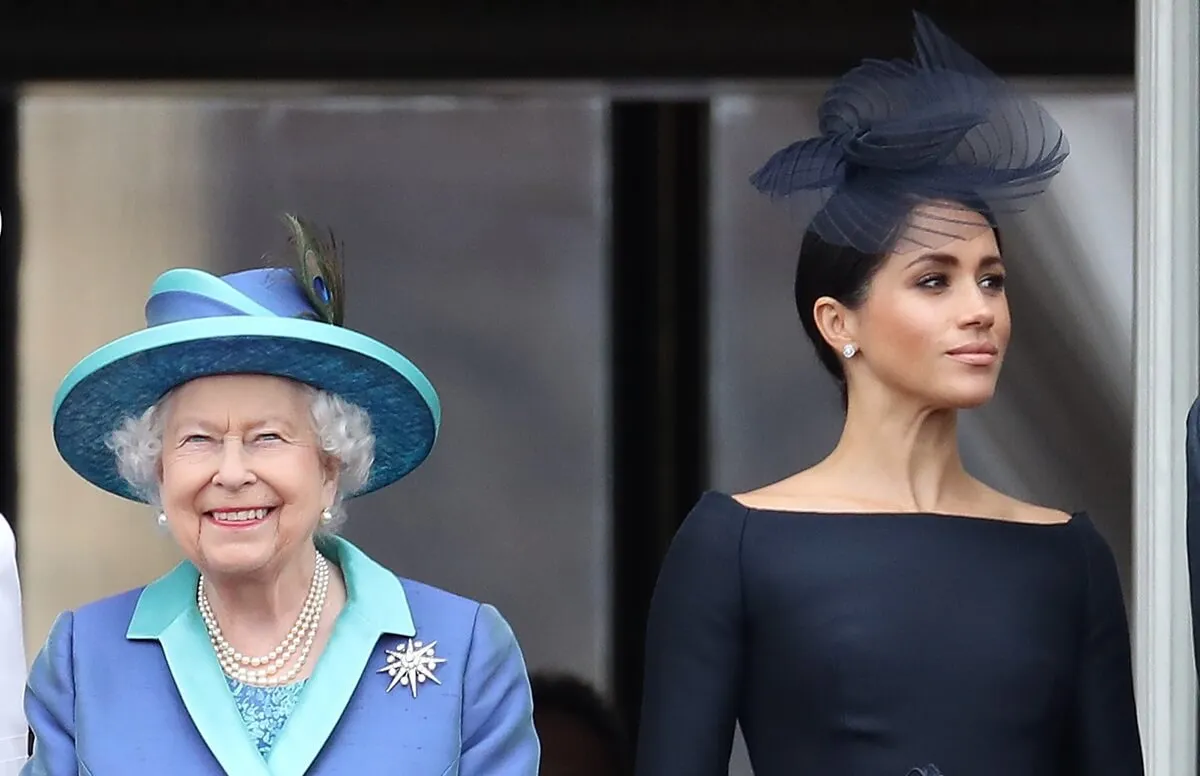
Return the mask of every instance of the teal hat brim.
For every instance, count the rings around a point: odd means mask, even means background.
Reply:
[[[53,402],[53,429],[56,446],[66,463],[88,481],[109,492],[136,501],[144,501],[119,474],[115,455],[107,445],[110,434],[127,418],[140,416],[173,388],[200,377],[230,374],[262,374],[290,378],[341,397],[367,411],[375,438],[375,459],[367,484],[354,495],[366,494],[402,478],[422,463],[434,447],[441,421],[440,403],[432,384],[414,364],[391,348],[361,333],[322,322],[293,318],[240,315],[179,321],[141,330],[103,346],[79,362],[64,379]]]

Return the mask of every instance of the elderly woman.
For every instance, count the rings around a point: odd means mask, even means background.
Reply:
[[[61,456],[81,476],[112,494],[152,504],[187,560],[150,585],[61,614],[31,670],[25,702],[36,745],[23,774],[117,776],[128,774],[326,776],[406,773],[415,776],[536,776],[539,756],[528,677],[514,634],[496,609],[397,576],[334,533],[344,517],[344,500],[391,484],[417,467],[431,451],[440,421],[439,403],[429,382],[408,360],[379,342],[343,327],[342,281],[334,245],[317,241],[302,220],[286,216],[298,259],[296,269],[256,269],[219,278],[197,270],[171,270],[157,279],[146,306],[147,329],[109,343],[83,360],[64,380],[54,406],[54,434]]]

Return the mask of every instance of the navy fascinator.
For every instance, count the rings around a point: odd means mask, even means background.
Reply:
[[[995,214],[1017,212],[1033,197],[1043,192],[1070,152],[1062,129],[1037,102],[1017,92],[939,30],[923,14],[915,13],[915,60],[867,60],[838,79],[825,94],[819,108],[820,136],[793,143],[775,153],[750,179],[754,186],[768,196],[798,201],[811,228],[825,241],[871,253],[935,248],[979,224],[978,216],[968,218],[967,210],[984,213],[990,220]],[[901,236],[914,245],[896,244]]]

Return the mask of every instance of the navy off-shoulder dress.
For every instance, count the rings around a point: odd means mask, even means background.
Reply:
[[[735,724],[740,721],[756,776],[904,776],[917,767],[954,776],[1142,776],[1143,768],[1133,689],[1128,625],[1113,555],[1085,513],[1055,526],[925,514],[818,514],[749,509],[725,494],[706,493],[681,527],[664,562],[650,612],[637,776],[726,776]]]

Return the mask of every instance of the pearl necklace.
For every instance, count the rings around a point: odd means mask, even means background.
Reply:
[[[197,604],[222,669],[226,675],[244,683],[259,686],[285,685],[293,681],[300,673],[308,659],[326,599],[330,575],[328,560],[318,552],[313,576],[309,591],[296,622],[280,644],[264,656],[247,656],[238,651],[225,639],[210,605],[205,587],[203,574],[199,579],[197,589]],[[281,671],[295,655],[296,661],[285,671]]]

